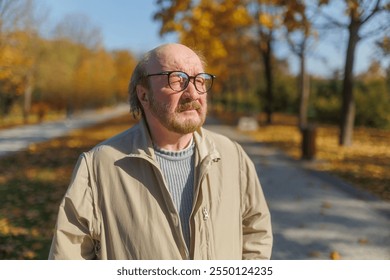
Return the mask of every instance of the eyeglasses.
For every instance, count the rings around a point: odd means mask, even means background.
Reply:
[[[166,72],[156,73],[147,75],[146,77],[156,76],[163,75],[167,75],[168,79],[168,83],[171,89],[178,92],[185,90],[188,86],[191,79],[193,79],[194,86],[199,93],[204,93],[211,89],[215,76],[211,74],[205,73],[199,73],[194,76],[190,76],[186,73],[181,71],[168,71]]]

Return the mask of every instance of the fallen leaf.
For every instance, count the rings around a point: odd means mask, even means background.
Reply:
[[[369,242],[368,239],[364,238],[360,238],[358,241],[359,244],[364,245],[368,243]]]
[[[332,208],[332,204],[329,202],[323,202],[321,207],[327,209],[328,209]]]
[[[310,252],[309,253],[309,257],[318,258],[320,257],[321,253],[318,251],[312,251]]]
[[[36,257],[36,253],[31,250],[27,249],[24,251],[23,252],[22,257],[26,259],[34,259]]]
[[[333,260],[339,260],[341,259],[341,255],[336,251],[332,251],[330,254],[330,259]]]

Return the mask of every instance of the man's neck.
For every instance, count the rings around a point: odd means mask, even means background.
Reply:
[[[180,137],[162,138],[162,136],[154,137],[152,134],[152,138],[155,145],[161,149],[167,150],[170,151],[178,151],[182,150],[186,148],[190,145],[193,135],[192,133],[190,134],[184,135],[180,135]]]
[[[190,144],[193,137],[193,133],[183,134],[176,133],[169,130],[164,127],[148,124],[152,140],[154,144],[161,149],[172,151],[179,151],[187,148]]]

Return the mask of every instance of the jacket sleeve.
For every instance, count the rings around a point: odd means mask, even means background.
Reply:
[[[68,259],[72,260],[85,259],[94,259],[95,255],[93,233],[94,214],[93,199],[90,177],[85,156],[81,155],[73,172],[71,182],[67,191],[60,205],[53,239],[49,255],[49,259]]]
[[[273,241],[271,221],[271,218],[269,210],[254,164],[243,150],[241,146],[238,145],[241,177],[242,220],[243,240],[243,246],[242,259],[270,259],[272,250]]]

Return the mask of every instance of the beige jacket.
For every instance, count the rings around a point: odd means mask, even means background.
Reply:
[[[188,251],[181,229],[179,217],[155,157],[150,136],[143,120],[136,126],[100,144],[88,152],[82,154],[75,168],[70,185],[60,206],[57,222],[50,252],[49,259],[247,259],[270,259],[273,237],[272,236],[270,214],[253,164],[240,146],[223,136],[201,129],[195,133],[196,153],[196,173],[193,208],[190,220],[191,243]]]

